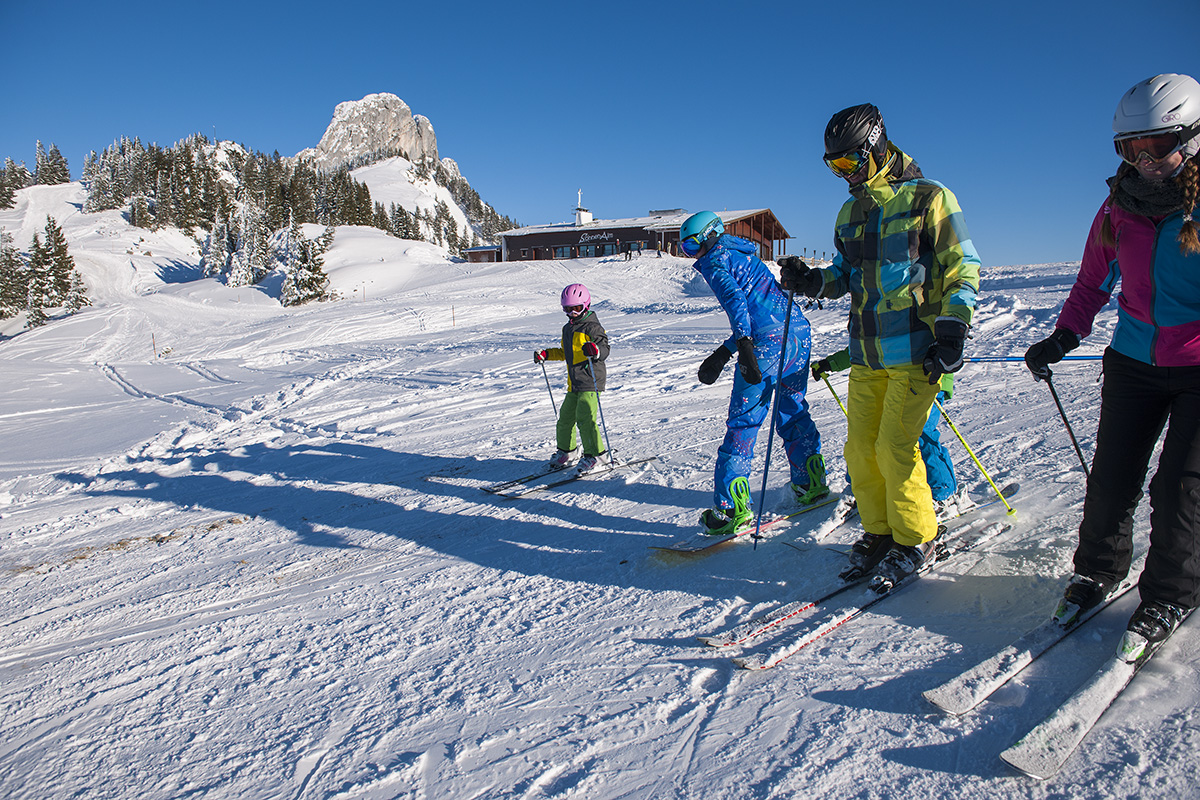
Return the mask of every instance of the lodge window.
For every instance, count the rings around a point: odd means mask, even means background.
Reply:
[[[572,257],[572,248],[569,246],[557,246],[553,248],[554,258],[559,259],[568,259]]]
[[[615,244],[605,244],[601,246],[600,255],[605,256],[618,254],[617,245]]]
[[[596,245],[581,245],[579,247],[579,257],[582,258],[595,257],[597,249]]]

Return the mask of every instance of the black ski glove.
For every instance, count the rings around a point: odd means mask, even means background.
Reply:
[[[824,279],[820,270],[815,270],[811,268],[799,257],[793,255],[780,258],[777,262],[780,268],[780,283],[785,290],[798,292],[809,297],[818,297],[824,285]]]
[[[710,385],[716,382],[724,367],[732,357],[732,354],[723,344],[703,361],[698,370],[698,380],[705,385]]]
[[[814,381],[819,381],[833,372],[833,370],[828,358],[824,358],[812,363],[811,368],[811,373]]]
[[[744,379],[751,384],[761,383],[763,379],[754,350],[753,340],[749,337],[741,337],[737,342],[739,360],[738,366]]]
[[[1049,365],[1060,361],[1069,352],[1079,346],[1080,337],[1074,332],[1064,328],[1057,328],[1051,336],[1031,346],[1025,354],[1025,362],[1035,378],[1041,380],[1050,376]]]
[[[931,385],[936,384],[944,374],[958,371],[963,366],[963,349],[968,328],[967,324],[958,319],[944,318],[936,321],[934,327],[936,342],[928,351],[922,365]]]

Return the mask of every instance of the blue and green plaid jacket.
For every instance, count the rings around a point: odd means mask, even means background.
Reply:
[[[917,164],[907,155],[890,144],[888,166],[863,184],[851,188],[852,197],[839,211],[835,233],[836,255],[830,268],[822,270],[825,282],[822,297],[838,297],[849,292],[851,296],[849,327],[851,361],[876,369],[921,363],[934,340],[934,322],[940,317],[953,317],[970,325],[979,288],[980,260],[969,235],[957,199],[944,185],[923,177]]]

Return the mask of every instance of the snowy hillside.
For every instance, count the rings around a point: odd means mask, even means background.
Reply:
[[[430,179],[423,179],[417,175],[412,163],[402,157],[392,157],[368,166],[352,170],[351,175],[357,181],[366,184],[370,191],[372,200],[389,209],[394,202],[410,213],[422,211],[432,215],[438,202],[445,203],[458,231],[472,231],[479,233],[478,227],[471,225],[461,207],[456,203],[450,190]]]
[[[971,716],[943,717],[920,696],[1048,615],[1067,575],[1083,496],[1083,473],[1048,391],[1015,362],[970,362],[947,409],[997,483],[1020,482],[1012,530],[987,548],[924,579],[770,671],[749,674],[694,639],[830,585],[853,529],[826,530],[827,509],[798,517],[758,544],[732,543],[695,558],[650,550],[689,531],[711,497],[711,469],[729,395],[730,370],[712,387],[697,383],[696,367],[728,333],[726,318],[687,261],[666,257],[487,264],[453,262],[437,247],[341,227],[325,262],[342,301],[285,309],[257,288],[230,289],[198,275],[195,245],[179,235],[128,228],[117,212],[82,215],[77,185],[29,189],[0,220],[22,247],[50,213],[62,224],[96,306],[0,343],[0,567],[0,796],[7,798],[810,798],[1087,798],[1195,796],[1194,754],[1200,745],[1200,636],[1189,622],[1102,721],[1057,779],[1042,785],[1010,773],[997,758],[1111,653],[1136,599],[1128,596],[1032,666]],[[554,413],[565,376],[551,368],[549,386],[530,354],[558,340],[562,286],[585,282],[613,342],[603,412],[611,444],[625,459],[657,453],[658,462],[517,500],[496,499],[479,487],[525,473],[552,450]],[[988,266],[969,356],[1014,356],[1050,329],[1077,265]],[[1055,384],[1089,458],[1098,414],[1098,362],[1060,366]],[[842,484],[845,419],[822,384],[809,391],[836,485]],[[818,356],[844,346],[845,300],[809,311]],[[775,447],[767,500],[769,510],[789,510],[782,448]],[[960,479],[982,498],[990,490],[959,444],[951,442]],[[1098,355],[1116,319],[1111,306],[1079,353]],[[763,429],[752,486],[757,499],[767,435]]]

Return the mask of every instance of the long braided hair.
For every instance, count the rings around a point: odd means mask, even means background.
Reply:
[[[1183,191],[1184,201],[1184,220],[1177,238],[1181,253],[1188,255],[1200,254],[1200,233],[1193,218],[1200,195],[1200,167],[1199,154],[1187,160],[1178,174],[1172,178]],[[1135,166],[1123,161],[1112,183],[1109,199],[1105,206],[1105,215],[1100,232],[1100,241],[1107,246],[1115,246],[1116,242],[1109,214],[1120,182],[1136,170]]]

